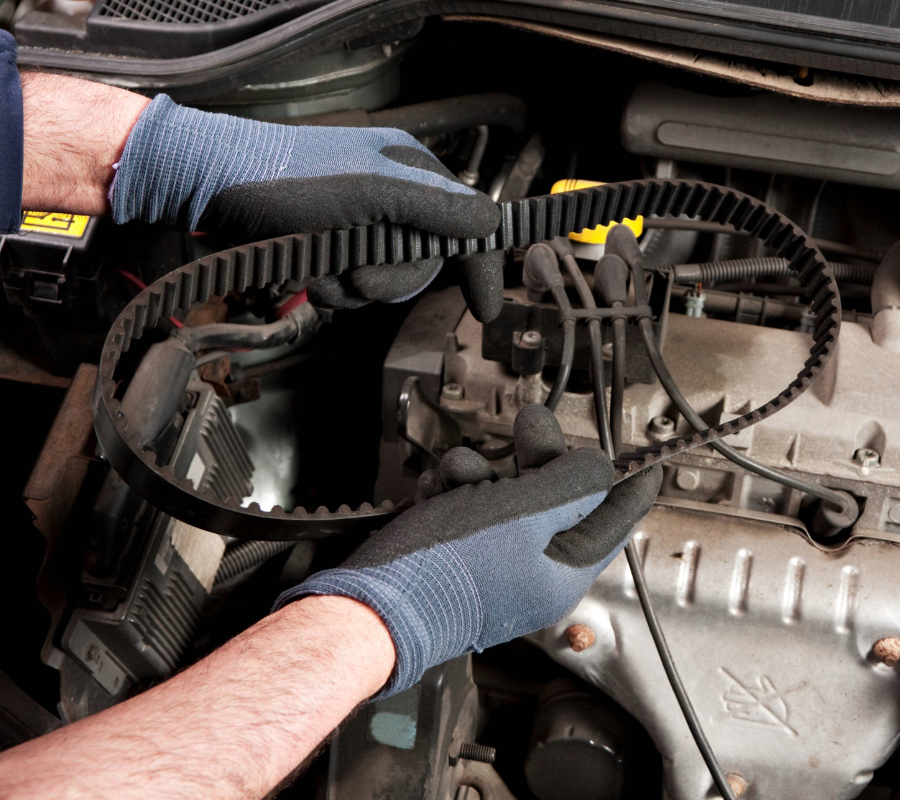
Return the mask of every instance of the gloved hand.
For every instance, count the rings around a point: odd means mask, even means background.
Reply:
[[[181,225],[222,235],[228,241],[241,243],[297,233],[349,228],[384,221],[413,226],[436,234],[462,238],[479,238],[493,234],[500,222],[499,208],[486,196],[460,183],[420,142],[401,130],[382,128],[344,128],[276,125],[182,107],[161,94],[145,109],[128,138],[110,193],[113,218],[120,223],[135,219]],[[424,289],[441,268],[442,258],[398,265],[361,268],[339,277],[326,276],[313,282],[309,297],[318,305],[349,308],[372,301],[399,302]],[[463,266],[466,294],[474,314],[483,321],[497,316],[502,302],[502,266],[496,253],[467,258]]]
[[[514,426],[519,478],[497,480],[487,460],[468,448],[455,448],[443,456],[439,470],[422,474],[416,504],[366,541],[341,567],[320,572],[278,598],[275,608],[307,595],[344,595],[367,604],[379,614],[392,635],[397,655],[394,673],[379,697],[389,696],[415,684],[426,669],[463,653],[481,650],[557,623],[576,606],[597,576],[621,550],[638,522],[649,510],[658,493],[662,472],[658,466],[611,489],[614,472],[609,458],[599,448],[568,451],[557,419],[544,406],[532,405],[521,409]]]

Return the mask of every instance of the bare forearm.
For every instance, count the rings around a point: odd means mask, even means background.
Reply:
[[[387,630],[372,610],[347,598],[311,597],[290,605],[243,633],[203,661],[173,679],[107,711],[0,754],[0,797],[35,800],[69,798],[180,798],[225,800],[263,797],[288,775],[355,706],[381,688],[393,670],[394,650]]]
[[[22,74],[24,121],[24,154],[23,207],[30,210],[98,214],[106,213],[109,207],[107,195],[114,174],[113,165],[120,157],[129,133],[149,100],[141,95],[106,85],[58,75],[26,72]]]

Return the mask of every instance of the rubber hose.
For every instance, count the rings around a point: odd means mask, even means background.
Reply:
[[[304,302],[283,318],[269,324],[257,325],[223,323],[181,328],[173,336],[179,340],[190,350],[194,352],[204,349],[264,349],[276,347],[294,341],[310,330],[318,320],[318,313],[310,303]]]
[[[733,282],[752,277],[790,276],[794,274],[791,270],[786,259],[760,257],[694,264],[682,264],[671,267],[677,284],[704,284]],[[872,284],[876,269],[871,265],[858,265],[835,262],[829,262],[836,280],[869,285]]]
[[[259,566],[276,555],[294,546],[297,542],[287,541],[248,540],[239,543],[230,549],[224,556],[216,573],[214,585],[220,585]]]

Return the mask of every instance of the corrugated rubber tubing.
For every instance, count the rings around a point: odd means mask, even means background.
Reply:
[[[729,225],[762,241],[787,262],[801,284],[815,318],[812,347],[796,378],[780,394],[750,413],[693,435],[671,439],[621,455],[614,463],[618,483],[650,465],[737,432],[768,418],[801,395],[817,378],[836,349],[841,317],[839,293],[831,268],[808,236],[778,211],[749,196],[721,186],[693,181],[651,179],[610,184],[554,195],[501,203],[502,223],[494,235],[484,239],[453,239],[383,222],[355,229],[290,235],[238,247],[199,259],[161,278],[138,295],[123,309],[104,342],[93,405],[94,424],[100,445],[113,468],[146,500],[169,515],[202,529],[241,538],[273,540],[320,538],[351,530],[379,528],[407,505],[386,502],[376,509],[367,503],[355,510],[343,505],[335,511],[274,508],[266,513],[255,503],[244,509],[236,498],[222,502],[209,491],[197,491],[190,480],[177,478],[170,467],[157,467],[154,454],[139,447],[115,398],[115,370],[122,353],[164,318],[230,292],[271,286],[331,274],[337,275],[360,266],[391,264],[428,258],[520,247],[636,216],[682,216]]]

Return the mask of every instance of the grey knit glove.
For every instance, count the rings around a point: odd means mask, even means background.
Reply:
[[[520,411],[514,426],[519,478],[498,480],[485,459],[468,448],[454,448],[443,457],[439,469],[421,475],[418,503],[365,542],[340,568],[322,571],[279,597],[275,608],[308,595],[344,595],[367,604],[379,614],[392,635],[397,655],[394,674],[380,696],[392,695],[415,684],[427,668],[464,653],[481,650],[557,623],[577,605],[596,577],[621,550],[637,523],[648,512],[659,490],[662,472],[658,466],[612,488],[613,469],[609,459],[599,448],[568,451],[558,421],[544,406],[532,405]]]
[[[383,128],[343,128],[276,125],[182,107],[161,94],[143,112],[127,141],[111,191],[112,212],[117,223],[137,219],[151,222],[162,221],[218,234],[237,244],[295,233],[342,229],[384,221],[413,226],[442,236],[479,239],[495,232],[501,218],[497,207],[487,196],[462,184],[419,142],[403,131]],[[340,277],[324,276],[310,285],[310,298],[319,305],[350,308],[372,301],[399,302],[426,288],[442,266],[442,259],[436,258],[407,264],[362,267]],[[496,253],[469,259],[463,266],[465,292],[474,314],[483,321],[497,316],[502,302],[502,269]]]

